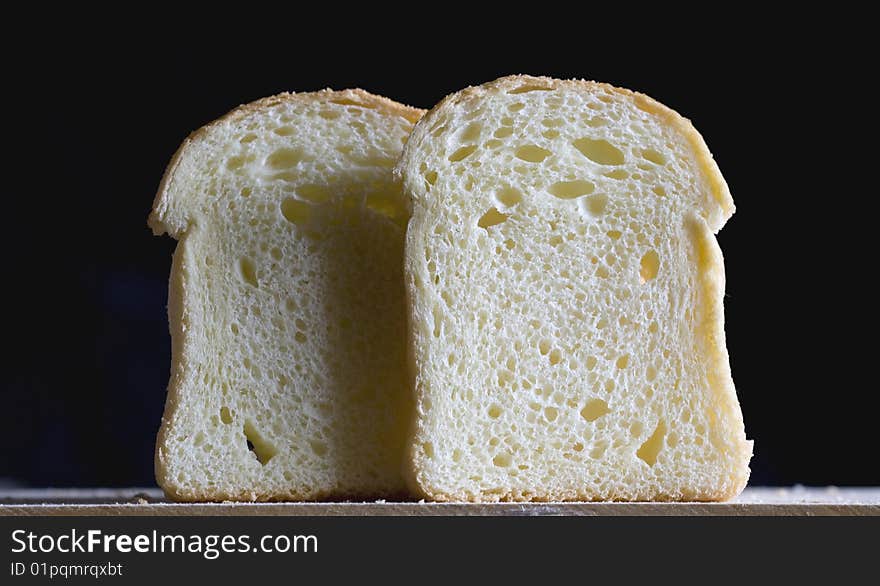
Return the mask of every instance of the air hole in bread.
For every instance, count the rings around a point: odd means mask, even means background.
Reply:
[[[646,381],[651,382],[656,378],[657,374],[657,369],[653,365],[649,365],[646,370]]]
[[[616,361],[616,367],[619,369],[624,369],[628,366],[629,362],[629,355],[625,354],[618,357]]]
[[[249,133],[244,136],[240,139],[239,140],[240,144],[247,144],[257,139],[257,135],[252,133]]]
[[[607,236],[613,240],[618,240],[622,235],[621,231],[617,230],[609,230],[606,234]]]
[[[251,286],[258,287],[258,283],[256,275],[256,270],[253,261],[243,256],[239,261],[239,273],[243,281]]]
[[[296,166],[303,159],[304,155],[302,149],[294,148],[286,148],[275,151],[266,158],[265,165],[272,169],[288,169]]]
[[[363,103],[359,101],[353,99],[347,98],[338,98],[330,100],[331,103],[342,105],[350,106],[354,106],[367,109],[372,109],[375,107],[372,105]]]
[[[494,207],[492,207],[479,218],[478,225],[481,228],[487,229],[493,226],[499,225],[507,220],[508,216],[500,212]]]
[[[516,149],[515,154],[516,157],[522,160],[533,163],[538,163],[543,161],[552,154],[552,152],[536,145],[524,145]]]
[[[496,202],[505,207],[510,207],[514,206],[522,201],[522,194],[517,188],[507,186],[496,192],[495,197]]]
[[[601,399],[595,398],[589,400],[581,410],[580,414],[582,418],[589,422],[593,422],[610,412],[607,402]]]
[[[512,457],[509,453],[503,452],[494,456],[493,460],[493,464],[498,467],[507,467],[511,465],[512,461]]]
[[[556,365],[560,363],[562,359],[562,355],[560,349],[552,349],[549,354],[548,359],[551,365]]]
[[[521,103],[516,103],[510,104],[507,109],[511,112],[517,112],[522,110],[525,106],[525,104],[520,102]]]
[[[654,465],[663,446],[664,438],[666,431],[666,423],[661,419],[651,436],[640,446],[636,453],[638,457],[650,466]]]
[[[573,141],[573,146],[582,154],[593,162],[603,165],[621,165],[626,161],[622,151],[605,140],[599,139],[581,138]]]
[[[433,321],[433,337],[440,337],[442,330],[442,311],[439,307],[435,306],[432,311]]]
[[[450,155],[449,154],[448,160],[451,162],[458,162],[464,159],[476,151],[478,145],[468,145],[458,149]]]
[[[513,128],[508,126],[504,126],[494,131],[494,137],[500,139],[508,137],[513,134]]]
[[[496,139],[493,139],[486,141],[485,146],[490,149],[495,149],[503,145],[503,141]]]
[[[558,130],[554,129],[548,129],[542,133],[542,136],[547,139],[550,140],[557,138],[560,136],[560,132]]]
[[[512,384],[514,380],[514,376],[512,372],[508,370],[501,370],[498,374],[497,378],[499,386],[504,387]]]
[[[646,149],[642,151],[641,156],[645,159],[655,164],[660,166],[665,165],[666,161],[664,155],[655,150],[651,149]]]
[[[242,168],[247,161],[247,157],[242,155],[243,156],[235,156],[231,157],[227,160],[226,165],[227,169],[234,171]]]
[[[222,406],[220,409],[220,419],[223,424],[228,424],[232,423],[233,419],[230,409],[226,406]]]
[[[527,83],[507,92],[508,94],[513,95],[520,94],[537,91],[552,91],[554,88],[551,86],[542,84],[534,83]]]
[[[548,422],[554,422],[558,417],[559,412],[557,408],[550,406],[544,408],[544,416]]]
[[[538,347],[541,354],[546,355],[549,353],[551,346],[550,342],[545,339],[541,339],[539,343]]]
[[[247,444],[248,449],[262,465],[266,464],[277,454],[277,449],[263,437],[252,422],[248,420],[245,423],[243,429]]]
[[[595,188],[594,184],[589,181],[583,180],[574,180],[572,181],[563,181],[554,183],[548,188],[548,192],[552,195],[560,199],[572,199],[592,193]]]
[[[640,283],[644,284],[656,277],[659,269],[660,260],[657,252],[653,250],[649,250],[642,257],[640,261]]]
[[[319,116],[325,119],[335,119],[341,116],[341,112],[337,110],[323,110],[319,112]]]
[[[469,142],[477,142],[480,137],[482,129],[482,125],[478,122],[473,122],[466,127],[462,132],[459,138],[459,141],[464,143]]]
[[[281,136],[289,136],[294,134],[295,130],[292,126],[283,126],[274,129],[273,131],[276,135]]]
[[[436,182],[438,175],[436,171],[427,171],[424,175],[425,179],[429,185],[434,185]]]
[[[299,343],[305,343],[307,339],[307,337],[305,333],[301,331],[297,331],[294,336],[295,340]]]
[[[593,194],[578,200],[578,205],[582,212],[594,217],[600,216],[605,212],[608,201],[607,195],[600,193],[596,194]]]
[[[593,370],[597,364],[597,358],[594,356],[588,356],[585,361],[585,365],[588,370]]]
[[[430,442],[424,442],[422,445],[422,450],[426,457],[433,458],[435,453],[433,444]]]
[[[667,194],[665,188],[662,186],[656,186],[653,188],[653,192],[657,195],[661,197],[665,197]]]
[[[629,175],[627,171],[621,169],[617,169],[604,174],[604,176],[613,179],[617,180],[621,180],[626,179]]]
[[[488,412],[489,417],[493,419],[497,419],[501,415],[502,411],[501,406],[494,404],[489,407]]]
[[[312,209],[310,205],[302,201],[292,198],[285,198],[281,204],[281,212],[285,219],[294,224],[299,225],[305,224],[310,218],[312,213]]]

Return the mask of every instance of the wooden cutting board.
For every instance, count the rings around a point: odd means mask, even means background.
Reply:
[[[282,516],[367,516],[371,515],[436,516],[488,516],[505,515],[528,516],[551,515],[592,516],[625,515],[629,516],[650,515],[702,515],[721,516],[754,515],[770,516],[781,515],[859,515],[880,516],[880,487],[862,488],[808,488],[799,486],[791,488],[749,487],[735,500],[724,503],[510,503],[482,504],[405,502],[280,503],[174,503],[166,501],[159,489],[32,489],[28,490],[0,489],[0,515],[17,516],[59,516],[82,515],[113,516],[147,516],[152,515],[175,516],[212,515],[247,516],[261,515]]]

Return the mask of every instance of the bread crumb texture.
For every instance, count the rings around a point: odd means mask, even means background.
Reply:
[[[267,500],[389,496],[406,490],[401,473],[406,431],[412,411],[406,362],[405,299],[402,261],[409,206],[391,172],[419,112],[357,90],[282,95],[242,107],[189,137],[169,166],[149,222],[157,233],[167,232],[179,239],[171,275],[169,311],[173,342],[172,377],[156,455],[157,480],[169,495],[180,500]]]
[[[723,330],[724,263],[714,235],[735,210],[727,187],[699,134],[687,120],[646,96],[598,83],[515,76],[459,92],[444,100],[418,123],[397,167],[414,207],[406,242],[406,279],[410,298],[417,418],[410,453],[410,482],[421,495],[438,500],[719,500],[736,496],[746,484],[751,453],[730,372]]]

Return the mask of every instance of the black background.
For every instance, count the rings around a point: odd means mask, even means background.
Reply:
[[[874,338],[876,250],[871,206],[877,197],[873,134],[876,98],[862,88],[877,71],[860,48],[844,39],[859,36],[825,15],[769,18],[764,12],[736,19],[719,7],[698,26],[669,24],[631,14],[626,6],[601,21],[562,12],[549,24],[529,13],[479,29],[463,5],[415,19],[409,28],[389,21],[359,28],[359,16],[337,9],[348,28],[344,34],[324,21],[264,14],[260,23],[228,15],[224,26],[173,30],[152,25],[145,34],[61,26],[68,34],[40,29],[5,46],[2,208],[3,371],[0,384],[0,482],[37,486],[112,486],[153,485],[153,444],[164,401],[171,354],[165,310],[173,240],[153,237],[144,223],[166,163],[186,134],[241,103],[283,91],[359,87],[425,108],[456,89],[517,72],[601,80],[647,93],[690,118],[704,136],[730,186],[738,211],[719,236],[727,268],[726,319],[731,362],[749,437],[755,440],[752,484],[879,484]],[[621,28],[619,20],[637,18],[640,28]]]

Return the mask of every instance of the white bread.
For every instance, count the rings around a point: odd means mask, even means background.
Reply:
[[[170,278],[169,313],[173,357],[167,402],[156,449],[156,478],[169,497],[180,500],[270,500],[392,496],[406,490],[401,471],[405,433],[412,406],[407,382],[402,257],[408,205],[392,175],[392,168],[420,112],[359,90],[279,95],[244,106],[189,136],[173,158],[160,187],[149,222],[156,235],[166,232],[178,240]]]
[[[700,135],[686,119],[646,96],[599,83],[514,76],[448,96],[416,125],[397,168],[414,208],[407,235],[405,261],[417,414],[411,447],[409,476],[415,489],[430,499],[471,501],[528,500],[721,500],[737,495],[747,482],[751,452],[730,372],[723,327],[724,262],[714,235],[735,210],[728,188]]]

